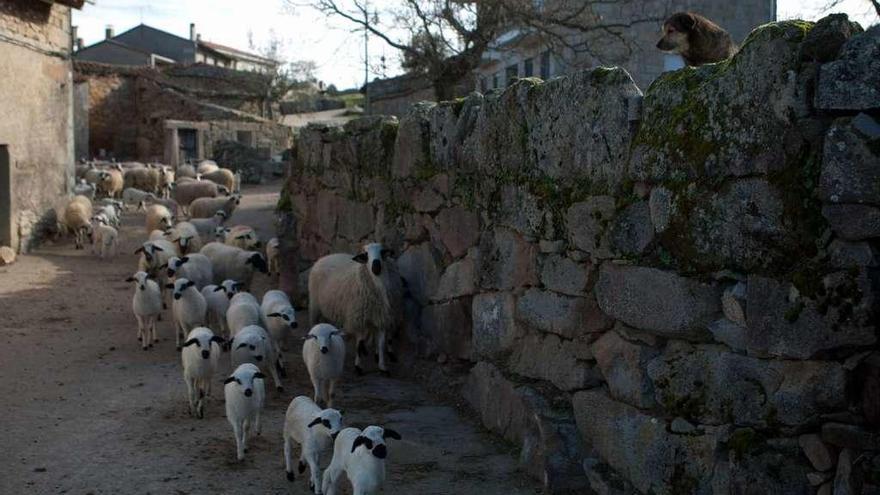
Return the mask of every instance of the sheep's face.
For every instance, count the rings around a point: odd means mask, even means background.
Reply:
[[[140,271],[136,273],[131,277],[127,278],[126,281],[131,282],[135,282],[136,288],[142,291],[146,289],[147,281],[149,276],[146,272]]]
[[[342,414],[340,411],[333,409],[325,409],[307,426],[310,428],[315,428],[323,431],[335,440],[338,434],[343,429]]]
[[[282,320],[287,324],[289,328],[294,329],[298,328],[298,324],[296,320],[295,311],[293,307],[287,307],[280,311],[268,314],[267,316],[273,318],[278,318]]]
[[[372,243],[364,246],[363,251],[352,259],[359,263],[366,264],[369,268],[372,274],[377,277],[381,275],[383,267],[383,262],[392,256],[392,251],[383,247],[381,243]]]
[[[255,388],[255,384],[256,380],[264,380],[266,376],[254,367],[248,367],[244,369],[240,366],[234,373],[234,374],[225,380],[224,384],[235,383],[241,388],[244,396],[251,397]]]
[[[264,337],[262,337],[252,333],[243,335],[244,329],[236,336],[235,342],[237,343],[232,351],[241,356],[243,352],[247,356],[246,360],[252,363],[261,363],[266,358],[265,353]]]
[[[193,236],[181,236],[177,238],[177,242],[181,250],[181,251],[185,253],[189,251],[190,246],[192,242]]]
[[[174,277],[176,273],[185,263],[189,261],[189,257],[185,256],[181,258],[177,257],[172,257],[168,259],[168,268],[167,272],[169,277]]]
[[[226,219],[227,218],[227,214],[222,210],[217,210],[214,215],[214,217],[218,222],[222,224]]]
[[[224,290],[227,295],[228,299],[230,299],[241,290],[243,284],[230,279],[228,279],[223,281],[221,285],[217,290]]]
[[[202,333],[197,337],[191,338],[183,343],[183,349],[194,345],[200,349],[200,355],[202,359],[210,359],[212,348],[212,343],[216,342],[219,346],[223,346],[224,340],[222,337],[206,333]]]
[[[230,231],[230,229],[223,227],[217,226],[214,231],[215,239],[220,242],[225,242],[226,238]]]
[[[265,257],[260,253],[256,252],[252,252],[247,260],[247,263],[252,265],[255,269],[263,273],[268,273],[268,266]]]
[[[401,437],[395,430],[387,429],[377,426],[367,426],[362,432],[354,441],[351,452],[354,453],[361,445],[374,456],[379,459],[383,459],[387,457],[387,449],[385,441],[389,437],[400,441]]]
[[[333,325],[323,323],[317,325],[311,329],[305,340],[315,339],[321,354],[327,354],[330,352],[332,341],[334,337],[342,338],[343,332],[337,329]]]
[[[195,282],[189,280],[185,278],[178,278],[173,284],[169,284],[169,288],[173,288],[173,298],[177,300],[181,299],[185,291],[195,286]]]

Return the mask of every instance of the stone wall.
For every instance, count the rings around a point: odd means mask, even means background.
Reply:
[[[843,17],[828,17],[817,25],[797,21],[769,24],[754,30],[736,57],[723,63],[664,74],[643,94],[622,69],[597,69],[546,82],[522,79],[502,93],[414,106],[403,118],[372,116],[337,127],[314,125],[303,130],[279,209],[284,222],[279,234],[300,256],[286,259],[285,286],[315,259],[330,252],[354,252],[368,240],[379,240],[398,252],[397,263],[413,294],[404,337],[421,357],[470,370],[462,393],[485,427],[520,447],[522,466],[555,493],[863,493],[875,493],[880,483],[880,355],[877,344],[880,226],[879,26],[863,34]]]
[[[50,3],[12,0],[0,3],[0,75],[0,106],[3,110],[3,117],[0,121],[0,145],[7,145],[11,164],[11,212],[0,212],[12,218],[0,220],[11,224],[11,239],[0,239],[0,244],[8,243],[18,251],[27,251],[55,226],[54,208],[59,198],[66,196],[73,182],[73,153],[72,86],[70,54],[70,8]]]

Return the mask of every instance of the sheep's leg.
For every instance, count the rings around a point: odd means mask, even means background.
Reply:
[[[189,377],[188,376],[185,380],[187,387],[190,416],[196,416],[196,389],[195,380]]]
[[[236,443],[237,460],[242,461],[244,458],[244,453],[245,447],[243,439],[244,429],[244,425],[239,421],[233,421],[232,425]]]
[[[358,375],[364,375],[363,369],[361,366],[361,358],[362,354],[365,354],[365,350],[364,341],[362,337],[358,336],[356,340],[355,365],[355,370]]]
[[[305,455],[305,459],[309,467],[310,473],[310,489],[316,493],[321,493],[318,489],[321,485],[320,472],[320,468],[318,462],[318,452],[309,452],[308,455]]]
[[[254,429],[256,435],[259,436],[261,435],[261,417],[259,409],[255,414]]]
[[[146,342],[147,335],[145,335],[145,326],[144,319],[146,318],[140,315],[136,315],[138,326],[137,336],[142,346],[142,349],[147,350],[147,340]]]
[[[334,400],[334,389],[336,384],[336,380],[335,379],[331,380],[326,380],[326,393],[327,407],[332,409]]]
[[[315,378],[311,378],[314,390],[314,402],[319,405],[322,404],[322,389],[321,384],[319,380]]]
[[[278,371],[276,366],[270,365],[270,374],[271,374],[277,390],[279,392],[283,392],[283,386],[280,379]]]
[[[179,352],[182,349],[180,341],[180,335],[183,330],[183,326],[181,322],[174,318],[175,338],[176,348]]]
[[[322,491],[324,495],[335,495],[337,482],[342,473],[342,470],[335,466],[332,461],[331,464],[324,473],[322,484]]]
[[[292,468],[291,451],[292,449],[290,437],[286,434],[284,436],[284,456],[286,476],[289,481],[295,481],[295,475]]]
[[[152,347],[155,342],[156,344],[159,340],[157,336],[156,323],[160,315],[161,314],[151,316],[150,325],[152,335],[152,339],[150,342],[149,347]]]
[[[386,340],[386,334],[385,330],[379,330],[377,336],[377,342],[378,364],[379,370],[387,375],[388,371],[386,365],[385,357],[386,345],[385,338]]]

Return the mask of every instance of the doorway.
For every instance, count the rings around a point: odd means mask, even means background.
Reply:
[[[198,159],[198,131],[195,129],[190,129],[180,128],[178,130],[179,142],[179,163],[185,163],[191,160],[194,161]]]
[[[0,245],[11,246],[12,236],[12,187],[11,166],[7,145],[0,145]]]

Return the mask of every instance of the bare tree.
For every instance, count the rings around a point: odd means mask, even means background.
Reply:
[[[366,0],[304,0],[285,0],[290,7],[310,6],[328,15],[343,19],[378,38],[400,52],[403,67],[413,73],[421,74],[431,81],[438,100],[453,98],[456,84],[478,67],[486,51],[504,49],[496,42],[502,34],[515,33],[519,36],[535,36],[558,52],[600,58],[600,52],[606,56],[608,44],[615,44],[617,52],[629,53],[631,49],[626,30],[642,22],[660,23],[665,13],[652,9],[640,9],[646,2],[634,0],[397,0],[390,8],[380,11],[369,10]],[[610,20],[602,13],[614,10],[631,12]]]
[[[824,12],[828,12],[839,7],[845,0],[833,0],[828,2],[824,8]],[[876,0],[866,0],[866,4],[869,3],[873,8],[876,14],[880,19],[880,1]]]
[[[317,65],[314,61],[306,60],[288,61],[284,60],[285,41],[270,29],[265,43],[260,45],[255,42],[252,31],[248,31],[248,43],[250,50],[255,51],[260,55],[276,62],[273,71],[268,74],[265,87],[266,101],[265,115],[269,118],[273,118],[274,114],[273,108],[275,104],[285,97],[291,90],[301,86],[305,83],[315,82],[315,73],[317,69]]]

